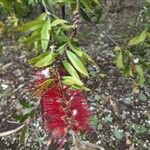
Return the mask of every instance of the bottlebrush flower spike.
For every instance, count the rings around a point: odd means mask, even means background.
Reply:
[[[89,111],[89,107],[83,93],[79,90],[75,90],[68,87],[64,85],[60,85],[60,83],[59,79],[55,76],[54,78],[56,78],[52,85],[40,95],[41,101],[42,116],[43,118],[46,129],[51,132],[51,135],[54,140],[58,140],[64,138],[70,130],[72,130],[76,133],[82,132],[83,131],[87,131],[87,132],[91,130],[90,123],[91,112]]]

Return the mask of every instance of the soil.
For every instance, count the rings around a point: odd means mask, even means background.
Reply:
[[[95,129],[95,133],[93,136],[89,136],[88,139],[90,142],[99,144],[103,150],[150,150],[150,85],[140,88],[135,84],[135,80],[129,77],[124,77],[116,67],[114,63],[114,53],[113,49],[115,45],[102,34],[95,29],[95,27],[85,23],[81,28],[81,32],[78,34],[81,46],[93,57],[97,64],[97,67],[89,67],[91,77],[87,82],[88,87],[92,90],[86,94],[92,109],[94,118],[93,125]],[[32,53],[26,48],[17,45],[12,38],[2,38],[0,42],[3,51],[0,60],[0,132],[2,132],[17,128],[19,125],[12,122],[14,121],[12,114],[19,112],[22,108],[19,103],[19,100],[23,100],[37,102],[32,97],[32,85],[34,70],[27,62],[28,59],[32,57]],[[125,3],[126,7],[119,13],[113,13],[106,12],[100,21],[97,25],[107,34],[120,44],[126,44],[123,42],[130,38],[127,36],[138,32],[143,26],[143,21],[139,15],[143,7],[140,0],[133,0],[132,1],[127,0]],[[40,114],[37,120],[33,122],[32,131],[36,127],[38,131],[35,132],[29,136],[26,145],[20,145],[18,140],[19,136],[19,133],[0,138],[0,150],[36,150],[43,149],[42,144],[46,143],[36,138],[38,133],[42,137],[43,132],[41,123]],[[48,139],[46,135],[44,139]]]

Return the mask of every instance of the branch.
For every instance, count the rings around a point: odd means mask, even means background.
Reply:
[[[79,0],[76,0],[76,10],[79,11],[80,5],[79,7],[80,3]]]
[[[65,19],[66,17],[66,8],[64,4],[61,8],[62,15],[62,19]]]
[[[26,125],[24,124],[20,126],[15,129],[3,132],[0,133],[0,137],[6,136],[14,133],[17,132],[22,129],[22,128]]]
[[[81,13],[83,13],[87,18],[89,22],[93,24],[95,28],[99,31],[108,39],[117,46],[119,46],[119,44],[117,42],[104,32],[102,31],[103,30],[99,28],[96,24],[85,12],[81,7]]]
[[[48,10],[46,5],[45,0],[42,0],[42,4],[47,15],[50,16],[51,14]]]

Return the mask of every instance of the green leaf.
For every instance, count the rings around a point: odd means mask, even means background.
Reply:
[[[79,72],[88,77],[89,77],[89,75],[86,69],[80,59],[72,52],[68,50],[66,51],[67,53],[67,55],[69,59],[73,65]]]
[[[28,102],[25,100],[21,100],[19,101],[21,105],[25,108],[30,109],[32,108],[32,105]]]
[[[6,0],[0,0],[0,5],[2,5],[5,9],[9,10],[10,9],[10,5],[8,1]]]
[[[20,121],[23,117],[23,115],[22,114],[16,115],[18,114],[13,114],[13,118],[18,121],[20,122]]]
[[[139,44],[144,41],[146,40],[144,39],[146,39],[148,35],[148,31],[146,30],[145,30],[138,36],[137,36],[130,40],[129,44],[128,45],[130,46]]]
[[[73,0],[56,0],[57,3],[73,3],[75,1]]]
[[[29,136],[29,129],[26,125],[22,130],[20,135],[20,139],[19,140],[20,144],[26,144]]]
[[[121,49],[121,47],[117,46],[113,49],[116,51],[120,51]]]
[[[31,116],[31,112],[30,112],[28,113],[27,113],[23,115],[22,114],[22,118],[18,121],[20,121],[20,123],[24,122]]]
[[[75,46],[72,45],[71,42],[68,42],[68,44],[72,51],[73,49],[74,53],[75,53],[80,57],[82,57],[90,62],[92,62],[95,66],[96,64],[92,58],[85,52],[79,48]]]
[[[36,41],[40,40],[40,33],[35,33],[37,34],[33,34],[29,37],[22,41],[25,43],[30,44],[31,44],[35,42]]]
[[[91,16],[90,18],[86,12],[85,12],[83,8],[80,8],[80,12],[82,16],[84,19],[85,20],[91,23],[92,23]]]
[[[71,88],[80,90],[89,91],[90,91],[90,89],[82,85],[72,85]]]
[[[51,27],[56,26],[60,24],[64,24],[68,22],[67,21],[62,19],[58,19],[54,20],[51,24]]]
[[[80,79],[76,71],[72,65],[65,60],[65,61],[62,62],[65,68],[71,76],[75,77],[76,78]]]
[[[95,65],[97,65],[95,62],[88,54],[81,50],[83,54],[83,57],[87,59],[87,60],[91,62]]]
[[[132,78],[133,76],[133,72],[132,67],[129,60],[125,62],[124,65],[124,69],[123,67],[124,70],[123,71],[125,76],[129,76],[129,74]]]
[[[116,65],[119,69],[123,69],[124,68],[123,59],[123,55],[122,50],[120,50],[117,55],[116,58]]]
[[[69,31],[69,30],[74,28],[74,25],[68,25],[64,24],[60,27],[64,30]]]
[[[48,17],[47,19],[44,23],[41,31],[41,43],[43,51],[46,51],[47,48],[50,41],[49,42],[50,38],[50,33],[49,32],[51,28],[50,24],[50,20]]]
[[[142,87],[145,81],[144,74],[144,73],[143,69],[141,65],[136,65],[136,69],[137,73],[138,74],[140,78],[139,82]]]
[[[45,21],[47,17],[47,14],[45,13],[41,13],[43,14],[39,14],[41,15],[36,19],[41,20]]]
[[[75,52],[73,53],[75,53],[80,57],[84,56],[83,55],[82,51],[81,51],[76,47],[72,45],[70,41],[69,40],[68,44],[71,50]]]
[[[50,54],[50,52],[48,51],[46,52],[41,54],[29,60],[28,61],[29,64],[33,64],[40,60],[46,56]]]
[[[33,118],[31,119],[35,118],[37,112],[37,108],[36,110],[35,108],[31,110],[30,113],[30,118]]]
[[[40,60],[35,64],[35,67],[44,67],[49,65],[53,63],[54,62],[57,55],[58,54],[52,53],[49,54]]]
[[[18,31],[23,32],[29,31],[33,31],[38,29],[42,27],[43,21],[38,19],[31,21],[24,24],[18,29]]]
[[[36,40],[33,44],[34,48],[33,46],[34,49],[32,50],[36,53],[42,52],[41,51],[41,41],[39,39],[37,42]]]
[[[68,85],[80,85],[78,86],[83,85],[84,85],[80,80],[74,77],[70,76],[64,76],[63,79],[63,84]]]
[[[93,0],[96,4],[100,4],[98,0]]]
[[[56,50],[58,51],[60,55],[63,55],[65,50],[66,44],[66,43],[62,45]]]
[[[89,10],[92,14],[93,12],[91,8],[90,1],[88,0],[81,0],[81,2],[87,10]]]
[[[66,35],[64,33],[61,29],[60,27],[56,32],[55,34],[56,40],[57,38],[58,43],[66,43],[69,37]]]

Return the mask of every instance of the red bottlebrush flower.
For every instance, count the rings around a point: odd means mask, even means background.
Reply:
[[[77,133],[84,131],[90,131],[90,122],[91,112],[89,111],[89,107],[83,93],[79,90],[75,90],[68,87],[64,85],[60,85],[60,81],[56,78],[52,85],[47,89],[40,95],[41,101],[41,105],[43,121],[44,121],[46,129],[51,132],[52,138],[56,140],[61,139],[59,138],[64,138],[69,131],[70,130],[72,130]]]

